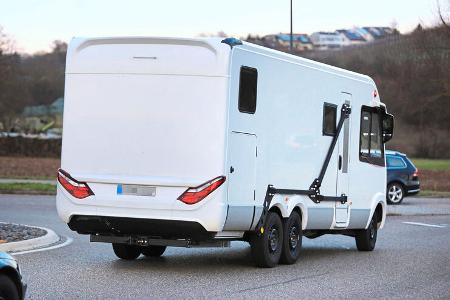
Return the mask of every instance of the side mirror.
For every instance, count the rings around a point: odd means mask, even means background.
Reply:
[[[382,124],[383,142],[385,143],[390,140],[391,140],[393,136],[394,124],[394,116],[385,112],[382,115]]]

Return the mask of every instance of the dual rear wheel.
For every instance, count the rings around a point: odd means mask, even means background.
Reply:
[[[282,221],[282,220],[278,214],[274,212],[269,212],[266,219],[263,232],[260,234],[253,234],[250,239],[252,255],[258,267],[274,267],[279,263],[288,264],[292,264],[296,262],[299,257],[302,243],[302,237],[301,216],[295,211],[293,211],[288,219]]]
[[[117,244],[113,243],[113,250],[117,257],[126,260],[133,260],[137,258],[142,254],[147,257],[159,257],[166,251],[166,246],[152,246],[142,247],[133,245],[121,244]]]
[[[259,235],[253,234],[250,239],[251,251],[257,266],[262,267],[275,267],[278,263],[289,264],[293,264],[298,260],[302,243],[302,235],[301,216],[294,210],[288,219],[282,220],[278,214],[274,212],[269,212],[266,219],[263,233]],[[378,220],[378,214],[374,213],[367,229],[357,230],[355,233],[356,246],[359,251],[370,251],[374,250],[377,238]]]

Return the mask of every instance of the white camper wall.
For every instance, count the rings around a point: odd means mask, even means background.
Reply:
[[[359,216],[370,212],[370,201],[377,201],[377,192],[384,189],[384,168],[371,165],[359,161],[359,127],[361,105],[374,105],[371,98],[374,87],[373,81],[368,77],[252,45],[244,44],[233,49],[231,67],[229,125],[229,134],[234,131],[255,134],[258,153],[256,161],[256,195],[254,203],[258,206],[255,215],[254,226],[260,215],[267,186],[271,183],[275,188],[292,189],[308,189],[312,181],[318,176],[331,141],[332,137],[322,135],[323,108],[324,102],[332,103],[338,105],[337,122],[340,116],[340,109],[344,101],[341,93],[346,92],[352,95],[352,105],[349,159],[349,200],[355,210],[361,209]],[[308,211],[303,220],[308,229],[328,229],[334,227],[335,202],[323,202],[317,205],[305,196],[286,196],[276,195],[272,201],[290,214],[294,202]],[[255,115],[238,112],[239,76],[241,65],[258,69],[257,105]],[[321,188],[321,195],[335,196],[338,168],[337,146],[332,157]]]
[[[62,147],[62,168],[78,180],[87,182],[95,194],[81,203],[60,189],[57,199],[60,216],[67,222],[73,214],[117,216],[153,219],[166,219],[196,221],[209,231],[221,231],[226,215],[225,190],[221,189],[210,195],[208,199],[194,205],[187,205],[176,199],[189,187],[195,187],[224,174],[227,108],[229,47],[216,39],[130,38],[115,38],[75,39],[70,43],[67,57],[64,118],[64,129]],[[118,184],[155,186],[155,196],[150,199],[136,195],[123,195],[118,193]]]

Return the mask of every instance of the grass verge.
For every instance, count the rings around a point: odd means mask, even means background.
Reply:
[[[425,190],[421,190],[417,197],[427,197],[446,198],[450,198],[450,191],[443,191]],[[412,196],[415,197],[417,196]]]
[[[57,170],[60,166],[60,159],[56,158],[28,157],[0,156],[0,178],[34,179],[44,179],[49,178],[54,179],[56,176]]]
[[[450,171],[450,159],[422,159],[416,158],[411,160],[413,161],[413,162],[416,167],[420,170],[444,171]]]
[[[8,179],[25,180],[55,180],[56,176],[51,177],[41,176],[11,176],[7,177],[3,176],[0,175],[0,179],[3,178]]]
[[[33,194],[52,195],[56,194],[56,185],[51,184],[37,183],[0,183],[0,193],[5,194]]]

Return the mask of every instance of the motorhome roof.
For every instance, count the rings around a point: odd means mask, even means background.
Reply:
[[[213,53],[216,58],[214,67],[204,70],[200,75],[228,76],[229,56],[231,47],[223,42],[223,38],[185,38],[163,37],[109,37],[83,38],[79,37],[72,40],[69,46],[68,57],[78,55],[88,48],[103,45],[124,45],[131,44],[180,45],[195,46],[206,49]],[[368,76],[311,60],[257,45],[243,41],[242,45],[233,45],[233,47],[267,56],[288,62],[331,73],[375,85],[372,79]],[[68,60],[66,68],[66,73],[79,73],[90,64],[85,65],[81,62]],[[202,65],[204,68],[204,61]]]
[[[342,76],[356,80],[366,82],[375,85],[374,81],[368,76],[333,66],[329,65],[305,58],[301,57],[275,50],[269,48],[246,42],[243,42],[243,45],[237,47],[250,51],[278,59],[308,67]]]

